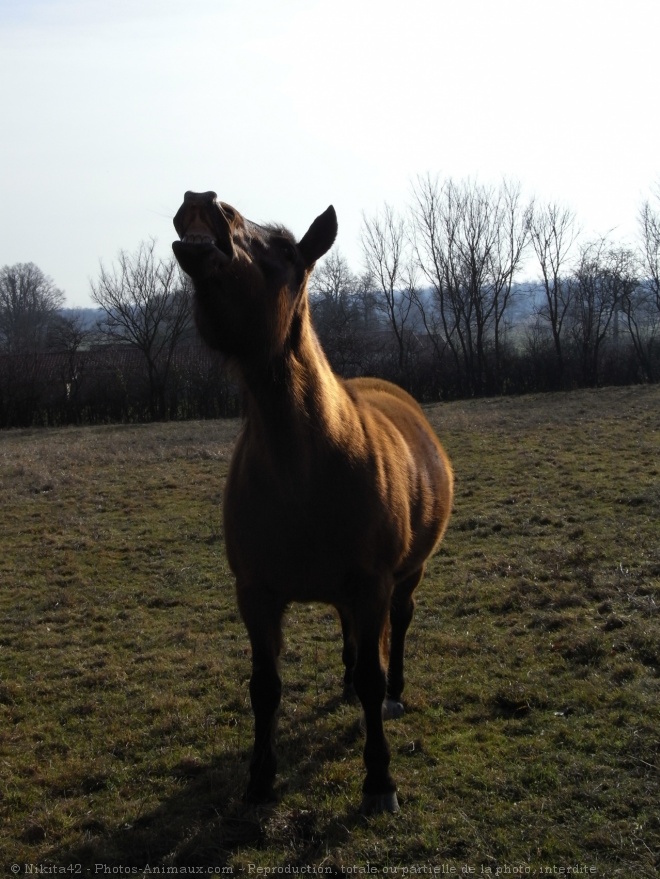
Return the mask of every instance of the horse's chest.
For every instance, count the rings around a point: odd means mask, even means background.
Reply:
[[[246,552],[271,552],[273,557],[280,555],[290,558],[293,549],[300,555],[305,555],[305,547],[313,547],[317,554],[326,545],[345,537],[345,517],[342,513],[342,504],[336,494],[320,480],[308,485],[298,484],[294,481],[261,480],[256,476],[249,484],[228,484],[225,500],[225,526],[228,537]]]
[[[270,474],[253,467],[245,479],[239,471],[229,478],[225,498],[225,532],[230,565],[240,579],[286,583],[295,597],[311,597],[311,592],[324,593],[335,588],[349,570],[363,567],[367,556],[371,558],[382,552],[384,542],[389,553],[393,541],[383,541],[383,515],[359,479],[337,467],[319,467],[305,479],[297,479],[294,474]]]

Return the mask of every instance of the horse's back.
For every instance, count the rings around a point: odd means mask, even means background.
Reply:
[[[413,524],[413,532],[417,531],[424,545],[430,537],[434,546],[440,540],[446,528],[453,500],[453,471],[448,457],[435,432],[421,407],[413,397],[397,385],[380,379],[368,378],[349,379],[345,384],[357,407],[368,411],[367,421],[380,427],[374,445],[385,458],[391,457],[396,448],[391,442],[392,426],[407,447],[407,458],[412,464],[408,485],[409,497],[414,498],[419,520]]]
[[[387,406],[387,402],[392,398],[399,400],[418,412],[426,420],[423,411],[415,399],[400,386],[379,378],[359,377],[346,380],[345,385],[357,400],[366,399],[371,401],[377,406]]]
[[[409,444],[412,454],[426,457],[429,442],[439,454],[440,458],[438,464],[440,470],[448,470],[451,479],[451,465],[438,438],[419,403],[407,392],[397,385],[381,379],[373,378],[354,378],[346,381],[345,386],[359,409],[365,407],[379,413],[395,426]]]

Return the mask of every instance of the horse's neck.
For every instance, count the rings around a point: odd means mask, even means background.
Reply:
[[[305,315],[298,341],[294,348],[262,370],[243,373],[247,392],[246,427],[268,447],[270,457],[306,460],[316,452],[341,443],[347,421],[352,415],[352,404],[340,380],[334,375],[317,338],[308,315]]]

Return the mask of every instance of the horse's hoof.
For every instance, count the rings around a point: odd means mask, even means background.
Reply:
[[[400,718],[406,712],[402,703],[388,698],[386,698],[383,703],[382,708],[382,720],[388,720]],[[363,733],[366,731],[366,725],[364,713],[363,711],[360,722],[360,728]]]
[[[243,799],[248,805],[259,806],[272,804],[277,802],[277,797],[272,787],[268,788],[248,788]]]
[[[363,816],[370,816],[385,813],[385,812],[394,814],[400,811],[396,793],[395,791],[384,794],[364,794],[361,805],[360,811]]]
[[[383,719],[387,720],[400,718],[404,714],[405,710],[402,703],[389,698],[386,698],[383,704]]]

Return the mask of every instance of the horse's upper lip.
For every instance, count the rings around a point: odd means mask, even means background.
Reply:
[[[231,262],[233,255],[231,242],[221,244],[208,230],[197,229],[181,235],[180,240],[173,242],[172,247],[180,266],[187,274],[194,276],[201,271],[206,272],[211,268],[216,271],[221,271]]]

